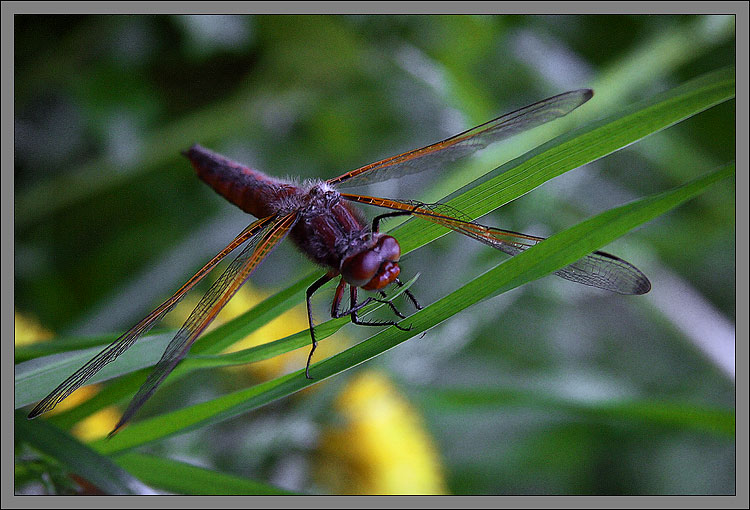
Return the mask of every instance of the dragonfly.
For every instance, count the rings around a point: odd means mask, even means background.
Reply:
[[[211,286],[173,338],[111,433],[110,438],[130,420],[186,355],[195,341],[260,264],[288,236],[303,253],[328,271],[306,290],[306,300],[311,344],[304,375],[311,380],[311,362],[317,343],[311,308],[312,295],[332,279],[339,278],[331,305],[331,317],[338,318],[348,316],[354,324],[372,326],[394,326],[407,331],[397,320],[364,320],[358,313],[372,302],[386,303],[397,317],[406,318],[387,296],[385,289],[390,286],[404,287],[399,277],[401,248],[395,238],[379,231],[382,220],[398,216],[417,217],[462,234],[512,256],[544,240],[544,238],[483,225],[444,204],[428,204],[412,200],[400,200],[349,193],[342,190],[427,171],[438,177],[447,166],[491,144],[568,114],[593,97],[593,90],[581,89],[560,94],[519,109],[439,142],[378,161],[327,180],[309,180],[302,183],[271,177],[196,144],[183,153],[193,165],[198,177],[233,204],[257,218],[170,297],[64,381],[31,410],[29,419],[49,411],[130,347],[169,311],[224,258],[236,249],[240,252]],[[597,251],[554,273],[563,279],[626,295],[644,294],[652,288],[648,278],[633,265],[611,254]],[[354,204],[366,204],[387,210],[369,222]],[[403,293],[417,310],[422,307],[407,287]],[[341,305],[348,287],[350,304],[343,311]],[[375,293],[359,301],[358,289]]]

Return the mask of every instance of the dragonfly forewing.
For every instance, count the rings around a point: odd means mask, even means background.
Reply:
[[[343,188],[375,183],[428,170],[436,173],[450,163],[470,155],[492,143],[500,141],[522,132],[526,131],[567,114],[589,100],[594,95],[591,89],[581,89],[564,93],[538,102],[502,116],[440,142],[379,161],[351,171],[333,179],[327,180],[328,184]]]

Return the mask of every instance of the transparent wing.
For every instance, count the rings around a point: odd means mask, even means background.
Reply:
[[[50,410],[81,386],[106,365],[113,361],[134,344],[138,338],[147,332],[167,313],[228,254],[247,241],[251,239],[250,246],[256,244],[259,233],[269,228],[274,218],[269,217],[255,222],[250,225],[233,240],[230,244],[214,257],[173,295],[143,319],[117,339],[64,381],[33,408],[29,415],[30,419]]]
[[[403,211],[461,233],[510,255],[515,255],[544,240],[543,238],[482,225],[469,220],[466,216],[449,206],[442,204],[426,204],[415,201],[402,201],[357,195],[341,194],[346,199],[362,203]],[[556,275],[574,282],[622,294],[638,295],[647,293],[651,287],[650,281],[642,272],[629,263],[617,257],[601,251],[597,251],[556,272]]]
[[[326,181],[332,185],[343,188],[369,184],[420,172],[427,170],[438,171],[447,164],[469,155],[493,143],[530,129],[567,114],[593,97],[593,91],[589,89],[582,89],[564,93],[538,102],[502,116],[440,142],[379,161]]]
[[[275,218],[247,245],[202,298],[168,346],[152,372],[132,400],[118,423],[109,435],[111,437],[128,422],[187,353],[194,342],[245,282],[256,268],[285,237],[297,219],[296,212],[285,216]]]

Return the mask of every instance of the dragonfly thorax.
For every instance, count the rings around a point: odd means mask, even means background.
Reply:
[[[313,215],[316,214],[325,214],[332,207],[341,201],[340,193],[335,190],[323,181],[315,181],[310,183],[306,193],[299,196],[300,203],[298,207],[303,214]]]
[[[297,237],[299,246],[314,259],[337,270],[350,285],[368,290],[379,290],[390,284],[398,277],[400,270],[398,263],[400,256],[400,246],[394,237],[375,232],[371,232],[360,212],[343,200],[338,192],[325,182],[310,183],[306,196],[305,206],[300,209],[300,226]]]

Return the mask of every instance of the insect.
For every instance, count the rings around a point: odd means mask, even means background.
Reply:
[[[310,363],[317,344],[311,309],[311,296],[333,278],[340,278],[334,294],[331,313],[334,318],[349,316],[354,324],[377,326],[392,325],[405,330],[397,321],[370,321],[361,319],[357,312],[373,301],[385,302],[399,318],[404,318],[383,290],[390,285],[403,286],[399,278],[400,245],[395,238],[379,231],[380,221],[394,216],[415,216],[461,233],[510,255],[515,255],[540,242],[543,238],[486,226],[462,217],[457,211],[444,205],[380,198],[337,191],[343,188],[378,182],[428,170],[434,172],[495,142],[565,115],[589,100],[593,90],[581,89],[554,96],[502,116],[440,142],[367,165],[326,181],[316,180],[299,184],[271,177],[196,145],[184,152],[200,178],[231,202],[257,218],[228,245],[209,261],[173,295],[68,378],[36,405],[28,417],[33,418],[53,408],[107,364],[116,359],[171,309],[228,254],[244,245],[235,259],[210,288],[168,345],[160,360],[132,400],[110,436],[127,423],[186,354],[194,342],[259,265],[283,239],[289,236],[303,253],[329,271],[307,289],[306,298],[312,345],[305,370],[306,377],[310,379]],[[623,294],[644,294],[650,290],[651,283],[638,269],[618,257],[598,251],[556,272],[561,278]],[[373,205],[389,210],[368,223],[352,203]],[[377,294],[358,302],[358,288]],[[350,303],[348,309],[341,311],[341,303],[348,286]],[[403,293],[417,309],[421,306],[407,288]]]

